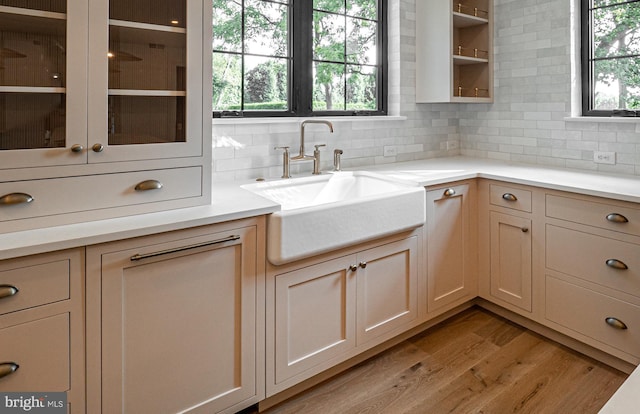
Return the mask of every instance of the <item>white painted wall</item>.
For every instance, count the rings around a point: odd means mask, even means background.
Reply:
[[[461,154],[479,157],[592,170],[640,175],[640,123],[616,122],[575,122],[563,120],[571,114],[571,83],[570,5],[572,0],[494,0],[495,24],[495,102],[491,104],[415,104],[415,35],[415,2],[436,0],[389,0],[389,65],[390,69],[389,92],[390,114],[405,116],[407,120],[340,121],[335,124],[335,134],[329,134],[323,125],[307,127],[307,154],[312,152],[314,144],[328,144],[323,150],[323,169],[331,166],[333,148],[344,149],[343,167],[351,167]],[[282,156],[272,147],[287,145],[297,152],[300,120],[282,123],[258,124],[254,123],[214,124],[214,180],[278,177],[281,173]],[[616,151],[617,165],[594,164],[593,151]],[[292,164],[292,173],[305,175],[311,172],[311,162]],[[398,156],[384,157],[383,150],[388,144],[396,147]],[[446,151],[446,142],[460,140],[462,149]]]

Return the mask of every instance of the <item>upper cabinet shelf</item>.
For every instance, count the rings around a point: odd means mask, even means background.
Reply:
[[[417,60],[416,71],[416,103],[436,103],[449,102],[482,103],[493,102],[493,58],[492,53],[493,33],[492,0],[435,0],[416,2],[416,56]]]

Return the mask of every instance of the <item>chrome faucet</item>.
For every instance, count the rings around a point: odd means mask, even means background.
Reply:
[[[291,161],[295,161],[314,160],[314,170],[313,174],[319,174],[319,153],[317,145],[313,156],[307,155],[305,153],[305,126],[308,124],[324,124],[328,126],[331,133],[335,132],[334,131],[333,126],[331,122],[326,120],[306,120],[301,123],[300,130],[300,145],[299,154],[290,158]]]

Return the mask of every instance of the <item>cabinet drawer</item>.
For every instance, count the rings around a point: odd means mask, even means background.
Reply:
[[[45,392],[49,391],[60,392],[70,390],[70,377],[69,314],[65,313],[6,328],[0,330],[0,362],[5,368],[9,364],[16,364],[20,368],[0,379],[0,392],[15,392],[36,391]]]
[[[10,268],[13,263],[12,261],[0,263],[0,315],[62,300],[69,299],[70,275],[70,259],[62,259],[54,261],[15,268]]]
[[[30,195],[34,200],[29,203],[0,206],[0,221],[4,221],[110,208],[158,202],[200,196],[202,192],[202,167],[179,168],[75,177],[4,183],[0,183],[0,197],[13,193],[22,193]],[[154,179],[163,185],[161,189],[135,190],[137,184]]]
[[[620,241],[573,230],[547,225],[546,230],[546,267],[570,275],[614,289],[638,296],[640,296],[640,245]]]
[[[640,358],[640,307],[569,283],[547,275],[546,282],[546,318],[576,332],[591,338],[601,343],[615,348]],[[626,325],[628,329],[621,329],[610,326],[606,321],[607,318],[616,318]]]
[[[622,207],[617,205],[551,195],[547,195],[546,200],[546,216],[550,217],[601,228],[636,235],[640,235],[640,209],[626,207]]]
[[[491,184],[490,187],[490,203],[494,205],[517,210],[527,212],[531,212],[532,208],[532,196],[531,191],[513,187]]]

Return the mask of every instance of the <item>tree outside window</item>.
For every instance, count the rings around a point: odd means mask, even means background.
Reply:
[[[294,116],[384,114],[386,103],[384,78],[386,67],[386,53],[383,20],[385,0],[213,0],[213,76],[212,83],[214,116]]]
[[[582,0],[582,21],[583,115],[606,116],[618,115],[625,116],[640,116],[640,0],[623,1],[619,0]]]

